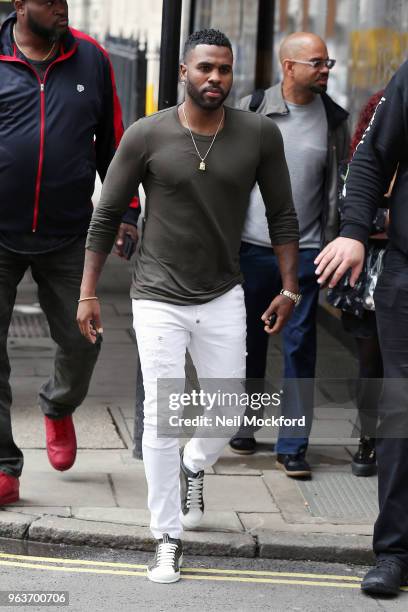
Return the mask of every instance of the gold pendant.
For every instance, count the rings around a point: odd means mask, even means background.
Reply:
[[[201,161],[200,165],[199,166],[199,170],[204,171],[206,170],[206,165],[204,161]]]

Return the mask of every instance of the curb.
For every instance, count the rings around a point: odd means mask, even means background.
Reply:
[[[183,546],[186,554],[202,556],[237,557],[348,563],[359,565],[370,565],[374,563],[371,536],[343,534],[301,533],[266,530],[257,530],[256,534],[222,532],[186,531],[183,536]],[[99,547],[125,550],[154,551],[154,544],[149,528],[121,524],[91,521],[45,515],[41,517],[6,511],[0,511],[0,537],[50,544],[58,544]]]
[[[375,563],[375,558],[372,548],[372,537],[363,535],[339,534],[305,533],[274,532],[270,530],[258,530],[257,535],[260,558],[290,559],[294,560],[328,562],[348,563],[359,565],[371,565]],[[295,534],[295,541],[292,540]]]
[[[110,548],[145,551],[155,551],[154,541],[149,528],[117,524],[44,516],[31,524],[28,530],[28,540],[46,543],[83,545]],[[188,532],[183,536],[184,552],[194,555],[255,557],[256,545],[254,539],[247,534],[240,534],[220,532]]]

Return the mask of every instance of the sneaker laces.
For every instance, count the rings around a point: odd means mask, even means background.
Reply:
[[[357,455],[361,460],[364,456],[368,456],[368,458],[373,459],[375,455],[375,444],[371,438],[364,437],[360,439]]]
[[[158,546],[156,557],[156,565],[162,567],[172,567],[174,566],[176,550],[177,550],[177,544],[170,542],[160,542]]]
[[[203,494],[203,488],[204,480],[203,474],[199,476],[193,477],[188,476],[188,485],[186,505],[189,509],[195,508],[199,508],[201,510]]]
[[[48,441],[52,444],[56,442],[60,445],[66,444],[70,445],[73,440],[75,440],[75,432],[72,431],[72,420],[68,417],[64,417],[60,419],[49,419],[47,430],[47,437]]]

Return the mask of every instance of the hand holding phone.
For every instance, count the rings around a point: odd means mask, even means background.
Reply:
[[[130,234],[126,233],[125,235],[123,247],[123,255],[126,260],[130,260],[136,249],[136,241],[132,238]]]
[[[277,319],[277,315],[276,313],[272,313],[268,320],[267,319],[267,324],[269,328],[273,328],[275,324]]]

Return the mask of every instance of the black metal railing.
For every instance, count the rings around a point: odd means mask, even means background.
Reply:
[[[108,34],[105,39],[105,46],[110,56],[114,69],[118,95],[121,103],[123,116],[123,121],[126,128],[139,118],[145,116],[146,96],[147,62],[145,47],[136,39],[112,36]]]

